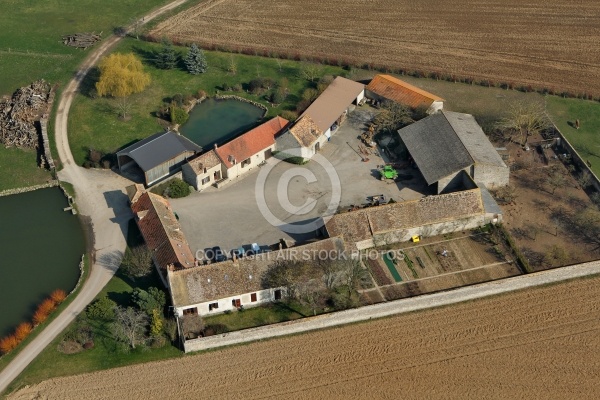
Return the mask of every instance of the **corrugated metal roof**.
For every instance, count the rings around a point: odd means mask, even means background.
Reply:
[[[128,156],[134,160],[144,172],[146,172],[176,157],[181,154],[189,151],[197,153],[201,152],[201,147],[192,142],[188,139],[174,132],[161,132],[144,139],[118,152],[116,156]]]
[[[446,111],[429,116],[397,131],[426,181],[430,185],[448,176],[472,165],[474,161],[452,126],[446,117]]]
[[[444,101],[444,99],[394,77],[389,75],[380,74],[375,76],[366,88],[366,90],[370,91],[380,96],[385,98],[413,108],[417,108],[422,107],[429,108],[434,101]]]
[[[334,80],[323,92],[305,111],[301,116],[310,116],[316,125],[322,132],[326,132],[359,95],[364,89],[364,85],[360,83],[353,81],[343,77],[336,77]]]

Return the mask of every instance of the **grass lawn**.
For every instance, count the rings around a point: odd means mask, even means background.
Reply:
[[[36,185],[45,183],[52,178],[50,173],[46,170],[37,167],[37,154],[35,150],[25,150],[14,148],[5,148],[0,145],[0,171],[2,171],[2,178],[0,178],[0,192],[4,190]]]
[[[96,78],[88,79],[73,104],[70,115],[69,130],[71,149],[77,163],[81,165],[85,160],[87,148],[91,147],[104,152],[111,153],[140,139],[164,130],[153,113],[158,110],[165,100],[178,93],[190,95],[202,90],[213,96],[217,92],[224,94],[236,94],[265,104],[269,109],[266,117],[272,117],[287,109],[294,110],[304,89],[312,84],[300,76],[301,63],[293,61],[281,60],[281,69],[276,59],[216,52],[205,52],[209,68],[206,73],[198,75],[190,75],[182,65],[172,70],[161,70],[153,67],[154,52],[160,49],[161,45],[127,38],[114,50],[120,52],[134,52],[143,60],[146,70],[151,75],[152,83],[144,92],[132,96],[132,119],[126,122],[118,119],[115,111],[114,100],[105,98],[94,99],[87,95]],[[264,96],[256,96],[243,92],[223,92],[222,85],[246,84],[259,76],[272,78],[277,81],[284,77],[288,79],[289,94],[285,102],[277,107],[271,107]],[[340,75],[348,72],[339,67],[323,66],[320,74]],[[238,72],[234,76],[227,70],[233,56]],[[187,49],[179,46],[176,51],[185,56]]]
[[[554,122],[567,139],[576,149],[583,159],[591,163],[593,172],[600,177],[600,103],[591,101],[574,99],[569,99],[553,96],[547,96],[547,109]],[[574,128],[576,118],[580,120],[580,130]]]
[[[288,303],[280,302],[262,306],[249,308],[242,311],[233,312],[228,314],[222,314],[204,318],[205,327],[214,326],[220,326],[222,331],[234,331],[293,320],[294,320],[314,315],[310,307],[294,302]]]

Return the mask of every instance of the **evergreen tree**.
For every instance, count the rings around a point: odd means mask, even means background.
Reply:
[[[157,55],[156,62],[156,66],[161,69],[172,69],[176,67],[177,61],[177,56],[174,49],[172,44],[167,38],[163,38],[162,42],[163,46],[159,53]]]
[[[206,58],[202,50],[195,43],[191,45],[184,61],[187,69],[190,73],[195,75],[206,72],[207,68],[207,63]]]

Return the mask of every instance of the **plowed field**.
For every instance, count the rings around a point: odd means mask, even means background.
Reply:
[[[597,0],[581,0],[574,2],[559,0],[504,0],[500,1],[444,0],[419,1],[409,0],[278,0],[207,0],[161,23],[151,33],[156,39],[166,35],[177,41],[225,46],[234,51],[250,48],[297,56],[311,56],[336,62],[344,60],[411,70],[420,70],[518,84],[550,87],[559,90],[600,95],[600,5]]]
[[[24,389],[9,398],[14,399],[48,398],[53,399],[190,399],[207,398],[256,399],[260,398],[299,399],[401,398],[504,399],[528,398],[585,399],[600,398],[600,278],[593,278],[437,309],[301,335],[247,345],[161,362],[133,366],[78,376],[53,379]]]

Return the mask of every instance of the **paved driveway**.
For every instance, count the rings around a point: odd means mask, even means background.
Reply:
[[[368,196],[383,194],[398,201],[421,198],[421,193],[407,187],[402,183],[390,183],[379,181],[377,167],[385,162],[377,153],[368,156],[369,161],[363,162],[358,150],[359,141],[358,137],[374,114],[374,109],[359,106],[319,153],[327,162],[320,162],[316,157],[303,167],[272,159],[264,166],[256,169],[237,181],[219,189],[211,188],[183,199],[174,199],[170,202],[180,218],[180,223],[194,252],[219,245],[225,252],[242,245],[256,242],[260,245],[275,244],[282,238],[303,242],[315,237],[314,232],[300,233],[290,233],[282,230],[282,224],[301,224],[314,221],[325,214],[333,201],[333,210],[338,210],[338,203],[332,194],[339,187],[339,207],[346,208],[351,205],[366,204]],[[278,219],[278,223],[268,221],[260,210],[266,208]],[[259,207],[261,194],[264,194],[264,207]],[[259,183],[262,175],[267,176],[264,185]]]

